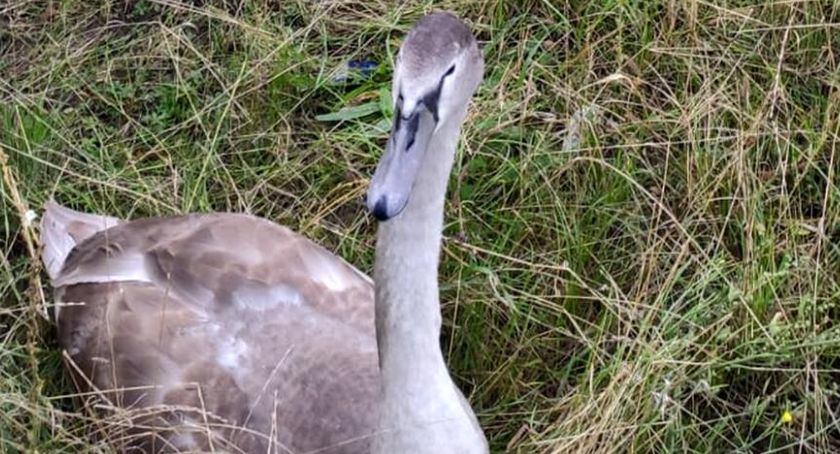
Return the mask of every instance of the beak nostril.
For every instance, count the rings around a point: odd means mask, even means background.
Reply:
[[[379,221],[385,221],[389,219],[389,216],[387,210],[387,196],[383,194],[377,201],[371,210],[371,214]]]

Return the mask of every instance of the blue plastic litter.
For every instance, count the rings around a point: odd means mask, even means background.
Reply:
[[[376,61],[368,59],[354,59],[346,62],[341,70],[333,77],[333,81],[337,83],[346,82],[350,80],[364,80],[370,77],[379,64]]]

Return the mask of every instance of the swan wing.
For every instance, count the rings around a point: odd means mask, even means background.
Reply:
[[[373,318],[373,287],[367,277],[323,248],[284,227],[256,217],[221,213],[147,219],[117,224],[85,238],[71,250],[53,284],[61,310],[58,316],[59,340],[74,362],[79,390],[95,389],[117,409],[143,409],[142,427],[154,427],[155,437],[139,437],[146,444],[173,445],[179,449],[205,449],[229,445],[248,451],[274,444],[297,452],[332,447],[337,452],[364,444],[372,426],[379,380]]]

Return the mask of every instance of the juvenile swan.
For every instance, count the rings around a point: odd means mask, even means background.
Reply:
[[[468,102],[482,80],[483,60],[468,28],[448,12],[424,16],[409,33],[397,58],[393,84],[395,118],[392,133],[368,191],[368,208],[381,222],[376,246],[375,285],[365,275],[316,244],[275,223],[247,215],[226,213],[198,214],[127,221],[72,211],[49,201],[42,223],[43,258],[54,289],[59,340],[69,357],[68,367],[80,392],[110,414],[102,432],[116,448],[137,452],[209,451],[263,453],[486,453],[488,444],[469,405],[450,378],[438,343],[441,323],[437,279],[445,191]]]

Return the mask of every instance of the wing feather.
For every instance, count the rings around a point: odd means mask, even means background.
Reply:
[[[81,371],[119,407],[160,410],[142,418],[144,432],[135,434],[138,446],[149,452],[169,444],[181,449],[219,449],[219,442],[247,452],[286,448],[302,452],[335,446],[322,452],[364,452],[373,426],[379,383],[373,316],[373,286],[365,275],[317,245],[283,227],[255,217],[233,214],[208,214],[133,221],[94,234],[74,247],[54,284],[59,303],[82,303],[65,306],[59,318],[59,339]]]

